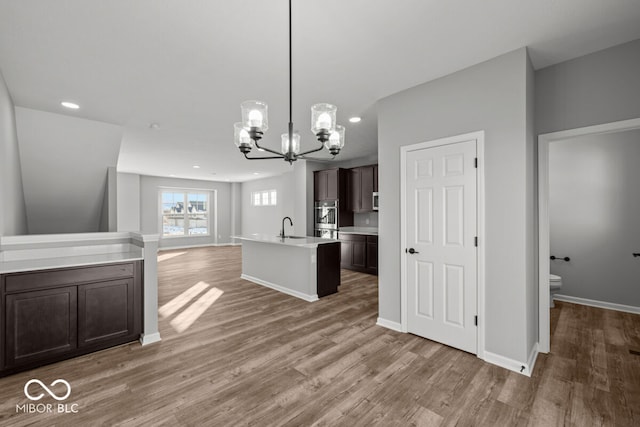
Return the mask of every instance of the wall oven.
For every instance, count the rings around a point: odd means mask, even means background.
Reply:
[[[337,238],[338,222],[338,201],[325,201],[323,202],[315,202],[314,209],[315,235],[318,237],[333,239]]]
[[[379,193],[377,192],[373,192],[373,199],[372,204],[374,212],[379,210],[379,204],[378,206],[379,200]]]
[[[314,211],[315,221],[315,229],[338,229],[338,201],[330,201],[328,202],[316,202]]]
[[[324,228],[326,229],[316,229],[315,232],[315,237],[317,237],[329,239],[333,239],[337,240],[338,238],[338,230],[336,229],[328,229]]]

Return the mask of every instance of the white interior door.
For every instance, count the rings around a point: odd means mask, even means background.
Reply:
[[[477,355],[477,328],[476,324],[477,306],[477,192],[476,139],[467,141],[408,151],[405,158],[406,248],[406,283],[407,331]]]

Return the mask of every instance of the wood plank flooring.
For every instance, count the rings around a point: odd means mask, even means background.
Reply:
[[[532,379],[483,362],[474,356],[425,339],[376,326],[377,310],[377,277],[343,270],[340,291],[312,304],[240,279],[240,247],[219,247],[162,252],[159,267],[159,306],[169,307],[160,321],[161,342],[144,347],[134,343],[0,379],[0,426],[95,426],[99,425],[234,426],[243,425],[266,426],[530,426],[640,426],[640,357],[628,350],[640,350],[640,316],[565,303],[552,310],[552,353],[539,356]],[[61,377],[72,385],[71,395],[64,403],[77,405],[77,413],[16,413],[16,405],[28,403],[22,391],[26,382],[34,377],[48,384]],[[170,302],[201,281],[186,305]],[[48,395],[38,403],[58,405]]]

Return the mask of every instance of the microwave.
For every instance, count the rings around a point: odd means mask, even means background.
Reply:
[[[378,211],[379,207],[379,193],[377,192],[373,192],[373,199],[372,203],[373,209],[374,211]]]

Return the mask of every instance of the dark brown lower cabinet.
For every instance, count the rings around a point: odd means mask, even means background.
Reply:
[[[317,291],[318,297],[326,296],[337,292],[341,281],[340,273],[341,243],[320,244],[317,247]]]
[[[45,361],[50,358],[73,351],[77,348],[77,289],[75,286],[6,295],[6,366],[17,366]]]
[[[366,266],[367,272],[377,275],[378,273],[378,236],[373,236],[367,235],[367,255]]]
[[[78,286],[78,346],[83,347],[130,335],[134,328],[134,318],[135,284],[133,279],[124,279],[120,280],[96,283]]]
[[[377,236],[372,236],[356,234],[340,234],[339,237],[342,246],[341,251],[341,268],[353,270],[373,274],[377,274]]]
[[[124,263],[7,274],[1,276],[1,300],[4,311],[0,324],[0,376],[137,340],[142,330],[142,261]]]

